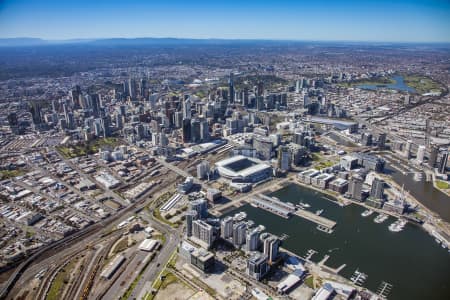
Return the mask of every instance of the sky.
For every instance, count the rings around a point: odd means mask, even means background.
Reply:
[[[300,0],[200,0],[75,0],[0,0],[0,38],[31,37],[54,40],[88,38],[104,38],[121,37],[125,38],[148,37],[257,39],[332,41],[428,42],[450,42],[450,0],[444,0]]]

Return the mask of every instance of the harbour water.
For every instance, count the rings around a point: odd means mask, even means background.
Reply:
[[[392,79],[396,82],[392,84],[381,84],[377,85],[373,84],[366,84],[358,85],[357,87],[362,89],[375,90],[382,88],[383,89],[392,89],[396,90],[409,92],[414,93],[415,89],[406,85],[402,76],[393,76]]]
[[[386,168],[386,172],[391,176],[396,183],[405,188],[411,195],[428,208],[434,212],[436,212],[441,218],[447,222],[450,222],[450,197],[435,188],[434,187],[432,182],[428,182],[425,180],[426,176],[422,176],[422,179],[418,181],[414,179],[414,174],[412,173],[404,174],[394,168],[389,167],[389,163]]]
[[[331,255],[326,264],[331,267],[336,268],[344,263],[348,265],[339,273],[349,279],[356,269],[367,274],[368,278],[363,286],[375,291],[384,280],[394,286],[387,299],[450,299],[450,288],[448,280],[450,273],[450,255],[447,250],[438,245],[433,238],[418,226],[409,223],[402,232],[394,233],[389,231],[388,226],[396,220],[392,217],[380,224],[375,223],[374,218],[379,214],[375,213],[365,218],[361,216],[363,208],[354,204],[343,207],[323,198],[328,196],[300,186],[292,184],[272,194],[283,201],[288,201],[296,204],[303,202],[312,205],[308,209],[312,211],[323,209],[322,216],[338,222],[334,232],[330,234],[317,230],[315,224],[294,215],[288,220],[261,209],[246,205],[228,214],[233,214],[239,211],[246,211],[248,219],[265,226],[267,231],[279,235],[287,234],[288,238],[283,243],[283,247],[304,257],[309,249],[313,249],[318,252],[311,259],[317,263],[326,255]]]

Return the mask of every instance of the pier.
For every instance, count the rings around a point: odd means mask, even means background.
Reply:
[[[336,226],[336,222],[321,216],[316,215],[316,214],[306,210],[298,210],[295,212],[295,216],[296,215],[307,220],[327,228],[332,229]]]
[[[263,194],[259,194],[252,199],[252,204],[257,207],[264,209],[268,211],[284,218],[289,218],[290,215],[295,212],[295,206],[292,204],[283,202],[278,199],[274,197],[270,197]]]

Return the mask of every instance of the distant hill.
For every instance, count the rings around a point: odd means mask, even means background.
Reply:
[[[27,46],[42,45],[47,43],[46,41],[38,38],[0,38],[0,46]]]
[[[96,46],[135,46],[144,45],[153,46],[200,45],[287,45],[317,45],[324,46],[328,45],[353,46],[383,46],[392,47],[418,45],[428,45],[434,47],[449,47],[450,43],[433,43],[429,44],[415,43],[396,43],[374,42],[337,41],[311,41],[289,40],[274,40],[252,39],[217,39],[213,38],[209,39],[173,38],[168,37],[162,38],[154,38],[150,37],[138,38],[110,38],[88,39],[49,40],[34,38],[21,37],[19,38],[0,38],[0,47],[42,46],[51,45],[86,44]]]

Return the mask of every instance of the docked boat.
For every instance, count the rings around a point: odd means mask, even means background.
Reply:
[[[378,224],[383,223],[387,218],[388,220],[388,216],[384,214],[379,214],[374,220],[374,222]]]
[[[307,203],[301,202],[299,204],[295,205],[297,208],[305,210],[307,208],[311,207],[311,205]]]
[[[396,221],[389,226],[389,230],[392,232],[398,232],[402,231],[407,223],[407,221],[400,219]]]
[[[367,217],[371,215],[372,213],[373,215],[373,210],[367,209],[369,210],[365,210],[361,215],[363,217]]]
[[[323,212],[325,210],[321,209],[319,210],[318,210],[314,213],[319,216],[320,216]]]

